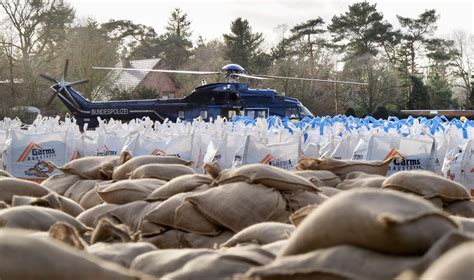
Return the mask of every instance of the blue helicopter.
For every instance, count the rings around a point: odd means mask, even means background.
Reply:
[[[247,83],[238,82],[240,77],[254,79],[289,79],[352,84],[365,84],[356,82],[336,81],[304,78],[261,75],[257,76],[248,75],[244,68],[236,64],[229,64],[223,67],[221,71],[217,72],[147,69],[146,71],[186,74],[223,74],[228,80],[224,83],[205,84],[196,88],[186,97],[171,99],[153,99],[97,102],[91,101],[85,98],[72,87],[89,81],[83,80],[71,82],[66,82],[68,65],[68,60],[66,60],[63,76],[59,81],[45,74],[39,75],[54,84],[51,88],[54,93],[48,102],[48,106],[57,95],[76,119],[78,124],[82,127],[86,124],[88,128],[98,127],[98,118],[128,121],[145,117],[162,122],[167,119],[173,121],[178,119],[190,121],[200,116],[203,120],[215,119],[218,115],[229,119],[235,116],[246,116],[252,118],[275,116],[301,119],[307,116],[312,118],[313,115],[298,99],[284,96],[271,89],[251,89]],[[144,71],[144,69],[126,68],[92,67],[95,69],[129,71]]]

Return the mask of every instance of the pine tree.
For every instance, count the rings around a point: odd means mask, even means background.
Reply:
[[[168,24],[166,28],[167,32],[162,37],[161,43],[162,45],[164,62],[169,67],[173,69],[178,69],[188,61],[191,55],[191,50],[193,46],[190,37],[192,33],[190,29],[191,22],[188,18],[187,14],[182,12],[181,10],[177,8],[172,13],[168,21]]]
[[[415,76],[411,76],[410,79],[411,79],[412,87],[412,93],[408,101],[408,109],[428,109],[429,107],[429,96],[427,88],[424,84],[421,78],[419,78]]]

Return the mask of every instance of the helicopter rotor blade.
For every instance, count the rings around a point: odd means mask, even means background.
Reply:
[[[59,82],[57,80],[53,78],[48,75],[44,74],[39,74],[39,76],[47,80],[56,84]]]
[[[124,68],[104,67],[92,67],[93,69],[104,70],[110,70],[125,71],[129,71],[150,72],[159,72],[168,73],[187,74],[208,75],[214,74],[218,74],[221,72],[211,71],[196,71],[178,70],[174,70],[154,69],[150,69],[130,68]]]
[[[56,97],[56,93],[54,92],[53,91],[53,95],[49,98],[47,104],[46,102],[46,107],[49,107],[53,101]]]
[[[235,75],[240,77],[253,79],[262,80],[267,80],[270,78],[264,77],[255,76],[239,73],[236,73],[231,75]]]
[[[73,86],[87,83],[90,81],[87,79],[82,79],[84,80],[80,80],[69,83],[69,86]]]
[[[63,76],[63,80],[66,80],[68,72],[68,69],[69,61],[67,58],[65,61]]]
[[[289,77],[281,76],[263,75],[259,75],[259,77],[264,77],[268,78],[281,79],[295,80],[312,81],[320,82],[337,83],[345,84],[360,85],[368,85],[368,83],[359,82],[347,81],[329,80],[319,79],[309,78]]]

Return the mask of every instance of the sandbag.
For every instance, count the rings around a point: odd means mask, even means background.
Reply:
[[[312,182],[312,183],[318,187],[325,186],[332,187],[336,187],[341,181],[341,179],[335,174],[330,171],[324,170],[302,170],[293,172],[297,175],[305,178]]]
[[[13,177],[10,173],[4,170],[0,169],[0,177]]]
[[[289,218],[292,224],[296,226],[298,226],[312,211],[318,207],[317,205],[308,205],[294,212]]]
[[[189,261],[203,255],[212,254],[217,254],[213,251],[208,249],[161,249],[140,255],[134,259],[130,266],[131,269],[140,272],[157,277],[162,277],[167,274],[175,271],[181,268]]]
[[[69,162],[65,165],[59,169],[63,172],[69,174],[75,174],[85,179],[98,180],[108,180],[112,179],[112,174],[114,167],[118,165],[119,161],[119,156],[88,156],[86,157],[80,158]]]
[[[461,184],[442,177],[430,171],[401,171],[392,175],[385,180],[382,186],[385,189],[390,189],[417,194],[427,199],[435,197],[439,197],[446,203],[448,203],[460,200],[468,200],[471,198],[469,193]]]
[[[372,174],[367,174],[360,172],[350,172],[342,182],[337,185],[337,188],[340,189],[345,190],[357,188],[381,188],[382,185],[386,177],[380,175]]]
[[[50,190],[34,182],[14,178],[6,177],[0,177],[0,201],[3,201],[10,205],[14,195],[21,196],[41,197],[50,193]]]
[[[95,188],[93,188],[85,193],[83,197],[80,199],[79,204],[85,209],[89,209],[93,207],[101,204],[104,202],[101,198],[97,192]]]
[[[274,189],[258,184],[250,184],[243,182],[222,185],[218,187],[210,189],[204,192],[191,195],[184,200],[191,202],[193,206],[206,217],[210,220],[237,233],[248,226],[261,222],[270,221],[280,221],[285,214],[285,209],[286,205],[280,193]]]
[[[148,201],[165,200],[169,198],[178,193],[190,192],[203,185],[208,185],[212,183],[213,179],[208,176],[199,174],[191,174],[187,175],[183,175],[175,178],[167,182],[160,187],[153,191],[147,198]]]
[[[299,161],[297,166],[297,170],[327,170],[332,172],[337,175],[343,180],[347,174],[356,171],[363,172],[369,174],[376,174],[386,176],[389,166],[394,158],[390,158],[384,161],[376,160],[367,161],[349,160],[339,160],[332,158],[325,158],[321,159],[311,158],[304,158]]]
[[[316,193],[305,191],[299,191],[301,192],[282,193],[282,194],[286,201],[287,205],[287,209],[292,213],[299,209],[308,205],[314,204],[318,205],[330,198],[322,193]]]
[[[446,233],[458,228],[457,223],[440,213],[438,209],[430,203],[423,199],[415,196],[393,191],[373,189],[348,190],[335,196],[319,206],[306,217],[291,236],[287,245],[282,251],[281,256],[302,254],[310,251],[344,244],[357,246],[383,253],[403,255],[419,255],[425,253],[428,248]]]
[[[51,226],[48,232],[48,238],[54,239],[75,248],[79,250],[84,250],[87,246],[86,242],[80,235],[75,228],[71,226],[66,223],[61,222],[57,222]],[[44,233],[42,232],[36,232],[39,233]]]
[[[129,179],[135,179],[154,178],[167,181],[180,176],[190,174],[195,174],[194,170],[190,167],[180,164],[147,164],[136,168],[133,172],[129,173]]]
[[[255,248],[251,250],[241,250],[234,252],[226,252],[218,254],[204,254],[189,261],[180,269],[164,276],[162,279],[232,279],[235,275],[246,272],[250,268],[254,266],[259,266],[268,263],[273,259],[273,255],[266,251],[259,248]]]
[[[77,216],[77,220],[81,222],[87,226],[93,228],[97,225],[97,223],[102,216],[109,211],[119,206],[120,205],[104,203],[88,209],[81,213],[81,214]]]
[[[92,244],[100,242],[106,242],[110,243],[121,242],[132,242],[138,240],[138,234],[133,234],[126,225],[120,224],[115,223],[109,219],[105,218],[101,218],[98,222],[91,235],[90,242]]]
[[[287,239],[294,230],[295,228],[294,226],[282,223],[270,222],[265,222],[252,225],[235,234],[234,236],[221,245],[223,247],[232,247],[241,244],[252,243],[260,245],[264,245],[281,240]]]
[[[112,178],[114,181],[123,180],[128,178],[128,174],[132,172],[139,167],[148,164],[152,164],[156,163],[163,164],[180,164],[189,166],[193,162],[184,160],[174,156],[165,156],[145,155],[142,156],[138,156],[134,157],[123,164],[118,166],[114,168]]]
[[[76,202],[80,203],[81,198],[89,191],[95,188],[96,184],[100,182],[102,182],[98,180],[80,180],[75,183],[65,192],[63,196],[71,199],[75,201]]]
[[[442,200],[440,199],[442,198],[436,197],[432,197],[434,198],[426,199],[429,201],[438,208],[441,209],[445,208],[444,207],[444,204]]]
[[[148,242],[154,245],[160,249],[168,249],[187,248],[191,248],[191,246],[184,238],[185,232],[171,229],[161,233],[157,235],[151,236],[142,237],[141,241]]]
[[[112,262],[120,265],[124,267],[129,268],[133,260],[138,256],[157,249],[154,245],[144,242],[139,242],[135,243],[96,243],[92,245],[87,248],[87,252],[100,258],[104,260]]]
[[[460,245],[444,254],[431,265],[423,274],[420,278],[423,279],[435,280],[440,279],[440,280],[449,279],[464,279],[469,280],[473,278],[474,274],[474,240]]]
[[[56,209],[66,213],[76,218],[80,213],[84,211],[84,210],[79,204],[68,198],[58,195],[55,193],[51,193],[47,195],[40,198],[36,197],[22,196],[14,196],[12,200],[12,206],[16,207],[17,206],[27,205],[45,207]]]
[[[304,190],[316,192],[319,191],[317,187],[308,180],[289,171],[269,165],[263,164],[249,164],[233,169],[228,169],[220,172],[219,176],[214,181],[219,185],[238,182],[244,182],[256,184],[262,184],[280,191],[293,191]]]
[[[220,245],[230,239],[234,234],[231,230],[224,230],[216,236],[209,236],[193,233],[184,233],[183,237],[185,241],[186,241],[190,248],[199,248],[218,249]]]
[[[109,279],[113,280],[120,279],[137,279],[142,276],[135,272],[129,271],[117,265],[102,260],[92,255],[74,249],[53,240],[46,240],[27,235],[23,233],[12,231],[0,231],[0,273],[1,279]]]
[[[71,216],[65,213],[55,209],[31,206],[19,206],[0,210],[0,223],[1,227],[23,229],[39,231],[48,231],[51,226],[57,222],[64,222],[72,226],[78,230],[78,232],[83,233],[89,230],[86,226]]]
[[[452,215],[456,215],[470,218],[474,218],[474,201],[472,200],[461,200],[459,201],[451,202],[444,207],[444,210]]]
[[[55,174],[42,182],[41,185],[49,189],[50,190],[62,195],[73,185],[78,181],[83,179],[79,176],[74,174],[58,173],[60,174]]]
[[[450,216],[450,218],[460,224],[460,230],[467,233],[474,234],[474,218],[469,218],[457,216]]]
[[[140,228],[142,221],[148,213],[152,211],[160,203],[150,203],[143,201],[135,201],[133,202],[116,207],[102,215],[105,217],[111,217],[120,223],[127,225],[132,232],[135,233],[140,230]]]
[[[186,202],[184,199],[194,193],[180,193],[164,201],[157,206],[145,216],[145,219],[153,223],[167,226],[173,228],[205,235],[215,236],[221,232],[221,228],[212,222],[197,210],[190,202]]]
[[[333,279],[393,279],[403,271],[408,268],[416,265],[419,261],[421,257],[413,256],[400,256],[377,253],[363,248],[347,245],[340,245],[329,248],[316,250],[303,254],[280,257],[268,265],[251,268],[244,276],[254,279]]]
[[[150,194],[155,190],[161,187],[166,182],[162,180],[154,179],[138,179],[136,180],[124,180],[113,183],[109,185],[101,186],[99,185],[96,190],[102,201],[109,203],[120,204],[124,204],[135,201],[143,200]]]
[[[329,187],[320,187],[320,189],[322,193],[322,195],[329,197],[332,197],[338,194],[339,193],[343,192],[343,190],[335,188]]]

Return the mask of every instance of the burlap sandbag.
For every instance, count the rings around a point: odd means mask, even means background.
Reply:
[[[73,200],[76,202],[80,203],[81,198],[89,191],[95,188],[96,184],[100,182],[102,182],[98,180],[80,180],[75,183],[62,195]]]
[[[340,183],[337,186],[338,189],[346,190],[350,189],[359,188],[381,188],[382,185],[386,177],[380,175],[374,174],[368,174],[360,172],[352,172],[347,174],[345,179]]]
[[[187,175],[183,175],[175,178],[169,181],[165,184],[153,191],[147,198],[148,201],[166,200],[174,195],[179,193],[190,192],[203,185],[208,185],[212,183],[213,179],[208,176],[199,174],[191,174]]]
[[[153,251],[157,249],[154,245],[146,242],[128,243],[104,243],[96,243],[92,245],[87,248],[87,252],[100,258],[104,260],[112,262],[120,265],[124,267],[129,268],[133,260],[137,257],[148,252]]]
[[[34,230],[37,231],[48,231],[51,226],[57,222],[65,222],[77,229],[82,234],[90,229],[73,217],[65,213],[55,209],[31,206],[19,206],[0,210],[0,227]]]
[[[308,205],[294,212],[289,218],[292,224],[296,226],[298,226],[312,211],[318,207],[317,205]]]
[[[316,192],[320,190],[315,185],[306,179],[291,172],[270,165],[262,164],[249,164],[233,169],[222,170],[219,175],[215,180],[215,183],[219,185],[238,182],[244,182],[256,184],[262,184],[268,187],[274,188],[280,191],[293,191],[304,190]]]
[[[332,158],[324,158],[320,159],[312,158],[302,158],[298,163],[296,167],[297,170],[327,170],[332,172],[337,175],[343,180],[347,174],[356,171],[363,172],[369,174],[376,174],[384,176],[386,175],[390,164],[394,158],[390,158],[384,161],[379,161],[375,160],[371,161],[345,160],[339,160]]]
[[[446,252],[460,244],[473,240],[473,237],[456,231],[451,231],[440,238],[437,242],[433,244],[425,254],[421,256],[412,256],[384,254],[372,251],[367,249],[349,245],[340,245],[324,249],[312,251],[305,254],[280,257],[273,262],[265,266],[254,268],[248,271],[246,275],[250,278],[269,279],[393,279],[404,270],[410,270],[416,274],[422,273],[433,261],[437,259]]]
[[[69,162],[59,169],[68,174],[74,174],[78,175],[83,178],[87,179],[98,180],[108,180],[112,179],[112,174],[114,167],[118,165],[119,161],[119,156],[89,156],[81,158]]]
[[[14,196],[12,200],[12,206],[17,207],[15,206],[30,205],[35,206],[46,207],[60,210],[76,218],[80,213],[84,211],[84,210],[79,204],[68,198],[58,195],[55,193],[51,193],[47,195],[40,198],[36,197],[22,196]]]
[[[287,240],[288,239],[283,239],[285,240],[281,240],[264,245],[261,246],[261,248],[271,253],[276,256],[284,245],[286,244]]]
[[[281,240],[287,239],[294,230],[296,228],[292,225],[282,223],[270,222],[265,222],[263,223],[259,223],[248,227],[237,233],[231,238],[221,245],[224,247],[232,247],[241,244],[252,243],[260,245],[264,245]]]
[[[184,200],[191,202],[196,208],[200,212],[210,220],[235,232],[237,232],[251,225],[262,222],[269,221],[280,221],[286,214],[285,210],[286,204],[281,194],[274,189],[258,184],[249,184],[245,182],[240,182],[222,185],[218,187],[212,188],[204,192],[189,196]]]
[[[190,193],[182,193],[175,195],[161,203],[157,206],[145,216],[145,219],[153,223],[167,226],[173,228],[196,233],[213,236],[218,235],[221,231],[221,227],[212,222],[197,210],[190,202],[186,202],[185,198],[195,193],[192,192]]]
[[[157,179],[138,179],[136,180],[126,180],[118,181],[112,184],[103,186],[97,186],[96,191],[100,197],[104,202],[118,204],[124,204],[129,203],[134,201],[143,200],[150,194],[155,190],[159,188],[167,182]]]
[[[382,186],[382,188],[395,190],[413,193],[428,199],[435,197],[439,197],[446,203],[448,203],[460,200],[468,200],[471,198],[469,193],[461,184],[442,177],[430,171],[401,171],[392,175],[385,180]]]
[[[146,274],[154,276],[158,278],[182,268],[187,262],[200,256],[210,254],[217,254],[213,251],[208,249],[162,249],[142,254],[134,259],[130,267],[133,270],[142,272]]]
[[[469,218],[457,216],[450,216],[450,218],[457,222],[461,225],[460,230],[467,233],[474,234],[474,218]]]
[[[0,177],[0,201],[3,201],[10,205],[14,195],[21,196],[41,197],[50,193],[50,190],[45,187],[38,184],[34,182],[13,178],[7,177]]]
[[[291,236],[287,245],[282,251],[281,256],[302,254],[314,250],[344,244],[358,246],[383,253],[411,255],[422,254],[434,243],[446,233],[458,228],[457,224],[442,213],[430,203],[423,199],[415,196],[393,191],[373,189],[361,189],[342,192],[320,205],[306,217]]]
[[[209,236],[193,233],[184,233],[184,240],[188,243],[190,248],[199,248],[218,249],[220,245],[230,239],[234,234],[231,230],[223,230],[221,233],[215,236]]]
[[[177,230],[170,229],[157,235],[146,237],[142,237],[141,241],[148,242],[154,245],[160,249],[168,249],[189,248],[193,247],[187,242],[184,237],[185,236],[185,232]]]
[[[73,185],[79,180],[83,180],[80,176],[73,174],[60,173],[52,176],[47,179],[40,184],[50,190],[62,195]]]
[[[45,240],[14,231],[0,231],[0,277],[3,279],[89,279],[108,279],[112,280],[123,279],[138,279],[145,276],[135,272],[127,270],[118,265],[104,261],[90,254],[69,247],[53,240]]]
[[[429,201],[435,206],[440,209],[443,209],[444,208],[444,204],[441,198],[437,197],[433,197],[433,198],[426,199]]]
[[[460,245],[444,254],[431,265],[420,278],[428,280],[463,279],[469,280],[473,279],[474,275],[474,240]]]
[[[101,204],[104,202],[101,198],[97,192],[95,188],[93,188],[84,194],[84,196],[80,199],[79,204],[85,209],[89,209],[93,207]]]
[[[146,155],[140,156],[134,157],[123,164],[118,166],[114,168],[113,173],[112,179],[116,181],[123,180],[128,178],[128,174],[132,172],[139,167],[148,164],[153,164],[157,163],[162,164],[178,164],[185,165],[189,166],[193,162],[184,160],[174,156],[162,156]]]
[[[0,201],[0,209],[5,209],[10,207],[6,202],[2,201]]]
[[[135,233],[140,230],[140,226],[142,221],[148,213],[152,211],[160,203],[150,203],[143,201],[137,201],[118,206],[107,212],[102,217],[110,217],[114,219],[120,223],[127,225],[133,233]]]
[[[444,210],[452,215],[456,215],[470,218],[474,218],[474,201],[472,200],[460,200],[462,201],[458,201],[452,202],[444,206]]]
[[[147,164],[136,168],[133,172],[129,173],[129,179],[135,179],[154,178],[167,181],[180,176],[190,174],[195,174],[195,171],[190,167],[180,164]]]
[[[127,226],[123,224],[119,224],[107,218],[101,218],[98,222],[91,235],[90,242],[92,244],[100,242],[114,243],[127,242],[131,242],[138,241],[140,235],[136,234],[133,234]]]
[[[330,198],[322,193],[316,193],[305,191],[298,191],[300,192],[282,193],[282,194],[286,201],[287,205],[287,210],[292,213],[299,209],[308,205],[312,205],[314,204],[318,205]]]
[[[93,228],[97,225],[97,223],[102,216],[109,211],[119,206],[120,205],[103,203],[104,204],[101,204],[86,210],[79,215],[77,216],[77,220],[81,222],[87,226]]]
[[[330,187],[320,187],[320,189],[322,193],[322,195],[324,195],[330,198],[340,193],[344,191],[336,188]]]
[[[305,178],[312,182],[312,183],[318,187],[325,186],[332,187],[336,187],[341,181],[341,179],[335,174],[330,171],[324,170],[302,170],[300,171],[295,171],[294,174]]]
[[[11,174],[4,170],[0,169],[0,177],[13,177]]]
[[[172,273],[166,275],[161,279],[232,279],[235,275],[246,272],[250,267],[262,265],[271,261],[274,257],[269,253],[259,248],[255,248],[251,250],[241,250],[234,252],[228,252],[216,254],[210,254],[202,255],[193,259],[188,262],[180,269]]]

